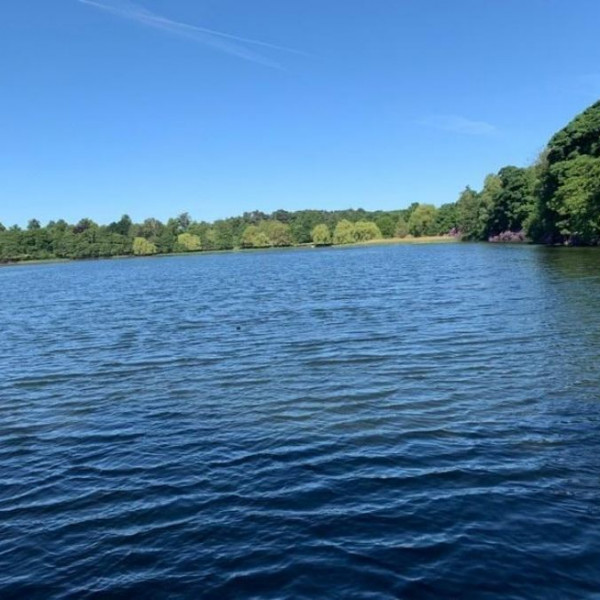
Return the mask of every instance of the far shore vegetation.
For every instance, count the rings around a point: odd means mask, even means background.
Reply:
[[[267,214],[257,211],[210,223],[194,221],[186,212],[164,223],[152,218],[136,224],[125,214],[120,220],[107,225],[99,225],[89,219],[83,219],[76,224],[69,224],[64,221],[50,222],[44,227],[34,218],[24,230],[16,226],[7,229],[0,224],[0,263],[48,260],[100,258],[130,256],[146,256],[243,249],[281,248],[299,246],[325,247],[380,243],[425,243],[433,241],[456,241],[456,237],[448,233],[452,230],[452,208],[415,204],[404,210],[382,212],[368,212],[363,210],[329,211],[312,210],[292,212],[283,211]]]
[[[600,102],[596,102],[553,137],[534,165],[527,167],[508,166],[486,177],[481,192],[466,187],[456,202],[440,205],[412,203],[408,208],[390,211],[342,210],[337,211],[307,210],[291,212],[282,209],[269,214],[256,211],[211,223],[193,220],[186,212],[164,223],[152,217],[136,224],[126,215],[107,225],[100,225],[86,218],[73,225],[61,220],[44,225],[32,218],[25,229],[16,225],[7,228],[0,222],[0,263],[28,261],[134,256],[256,248],[277,248],[308,245],[319,247],[401,242],[421,243],[462,240],[501,242],[525,242],[570,245],[600,245]]]

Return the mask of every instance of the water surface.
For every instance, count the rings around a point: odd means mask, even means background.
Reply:
[[[257,252],[22,266],[0,270],[0,598],[350,598],[375,600],[397,598],[600,598],[600,251],[555,249],[464,244]]]

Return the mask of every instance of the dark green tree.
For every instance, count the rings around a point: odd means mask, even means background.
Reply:
[[[467,186],[460,196],[456,204],[456,213],[458,230],[463,240],[484,240],[487,229],[487,211],[485,202],[481,195]]]
[[[178,233],[183,233],[187,232],[192,223],[192,220],[188,212],[184,212],[179,215],[176,219]]]
[[[597,244],[600,240],[600,231],[598,227],[598,169],[597,162],[600,158],[600,102],[596,102],[582,113],[574,118],[568,125],[553,136],[549,142],[546,151],[537,165],[538,181],[536,197],[537,202],[535,216],[531,225],[531,235],[535,241],[548,243]]]
[[[517,232],[523,230],[535,206],[535,200],[534,193],[535,181],[533,169],[525,169],[512,166],[501,168],[498,174],[500,182],[500,188],[492,195],[492,204],[488,222],[487,234],[492,236],[505,232]]]
[[[457,208],[455,203],[446,203],[439,207],[437,211],[433,227],[436,235],[445,235],[458,228],[457,217]]]
[[[389,214],[385,214],[376,218],[375,223],[380,231],[382,236],[385,238],[391,238],[394,236],[396,227],[396,222],[394,218]]]
[[[117,233],[123,236],[129,236],[131,228],[133,224],[131,218],[127,215],[123,215],[119,221],[109,224],[107,228],[110,233]]]

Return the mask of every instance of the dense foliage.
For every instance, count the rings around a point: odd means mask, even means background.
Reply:
[[[528,168],[504,167],[498,173],[487,177],[480,193],[466,187],[456,203],[458,229],[464,239],[498,241],[522,241],[528,238],[537,243],[580,245],[600,245],[600,102],[597,102],[575,118],[570,124],[553,136],[537,162]]]
[[[88,219],[83,219],[76,224],[69,224],[63,221],[51,222],[44,227],[35,219],[30,220],[26,229],[15,226],[7,229],[0,224],[0,262],[7,262],[28,260],[95,258],[132,255],[139,256],[174,253],[252,248],[284,247],[302,244],[327,245],[352,243],[407,235],[406,226],[415,212],[425,212],[427,227],[414,226],[412,231],[413,235],[445,235],[454,225],[446,211],[429,205],[422,211],[417,203],[404,210],[368,212],[364,210],[326,211],[310,210],[291,212],[281,210],[268,214],[256,211],[212,223],[194,221],[187,212],[164,223],[152,217],[136,224],[126,215],[119,220],[108,225],[99,225]],[[412,223],[421,223],[422,219],[413,218]]]

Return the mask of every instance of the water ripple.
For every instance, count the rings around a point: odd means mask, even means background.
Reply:
[[[276,599],[352,598],[373,600],[399,598],[599,598],[600,530],[600,374],[600,254],[587,251],[469,245],[444,245],[221,254],[136,261],[104,261],[1,269],[0,414],[0,598],[205,598]]]

